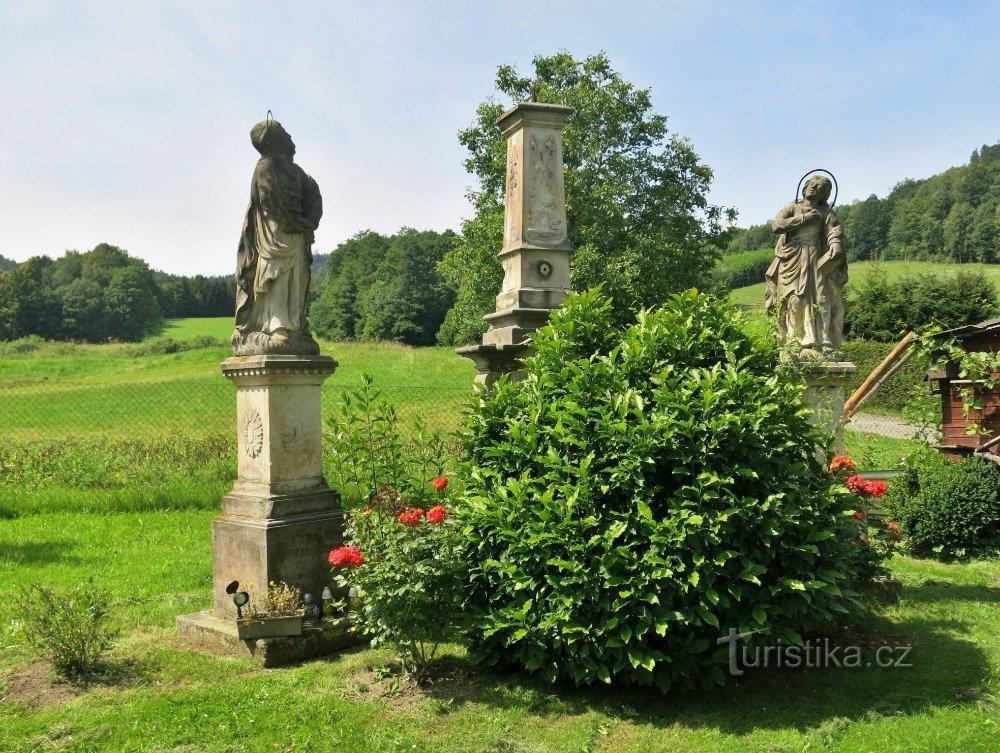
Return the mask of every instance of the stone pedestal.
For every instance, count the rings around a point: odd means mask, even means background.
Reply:
[[[496,311],[484,317],[490,325],[480,345],[458,349],[459,354],[473,359],[480,371],[476,381],[489,386],[506,372],[516,378],[521,359],[531,352],[527,342],[530,333],[545,324],[551,311],[559,307],[570,291],[569,257],[573,247],[568,243],[562,153],[562,127],[573,109],[557,105],[523,102],[504,113],[496,122],[507,139],[507,158],[504,243],[499,255],[504,271],[503,286],[496,300]]]
[[[214,629],[223,643],[229,642],[234,629],[235,607],[225,589],[229,582],[251,583],[257,593],[266,590],[270,582],[284,582],[319,600],[323,588],[333,583],[326,555],[342,541],[344,519],[337,494],[324,482],[322,462],[321,383],[334,372],[337,363],[328,356],[267,356],[230,357],[222,365],[223,374],[235,383],[237,395],[238,476],[231,491],[222,498],[222,512],[212,523],[214,601],[212,612],[178,617],[178,628],[183,636],[203,636]],[[332,642],[318,639],[309,642],[317,649]],[[282,648],[281,654],[297,655],[295,651]]]
[[[223,374],[234,382],[237,392],[238,477],[231,491],[222,499],[222,513],[212,522],[214,610],[217,617],[232,617],[236,612],[224,587],[233,580],[253,583],[256,590],[266,589],[269,582],[283,581],[317,598],[331,579],[326,553],[341,542],[344,521],[337,494],[326,485],[322,468],[321,384],[336,369],[336,362],[328,356],[247,356],[227,359],[222,365]]]
[[[846,386],[855,374],[857,369],[854,363],[839,361],[809,364],[806,368],[806,378],[807,388],[803,396],[803,401],[813,409],[813,422],[833,435],[833,445],[829,448],[835,455],[844,451],[844,405],[846,398]]]

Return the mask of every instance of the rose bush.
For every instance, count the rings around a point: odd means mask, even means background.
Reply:
[[[441,642],[454,638],[460,619],[459,599],[465,575],[456,552],[456,533],[448,518],[444,487],[436,484],[430,494],[439,502],[425,514],[423,509],[410,507],[406,499],[396,489],[383,485],[360,513],[351,515],[345,533],[348,544],[330,552],[329,559],[337,583],[344,589],[355,588],[360,607],[356,612],[360,627],[372,640],[372,645],[387,643],[395,645],[404,669],[418,681],[422,679]]]

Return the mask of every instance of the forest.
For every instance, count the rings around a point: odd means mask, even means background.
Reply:
[[[1000,261],[1000,143],[974,149],[967,164],[955,167],[925,179],[905,179],[898,183],[885,198],[872,194],[868,198],[835,207],[845,230],[845,250],[850,261],[874,259],[890,260],[974,262],[993,263]],[[735,231],[727,247],[728,255],[774,246],[774,239],[769,222]]]

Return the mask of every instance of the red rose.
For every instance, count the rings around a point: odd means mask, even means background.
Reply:
[[[432,479],[432,483],[438,492],[443,492],[446,488],[448,484],[448,477],[436,477]]]
[[[845,455],[836,455],[831,462],[831,471],[836,472],[843,470],[854,470],[856,467],[854,461]]]
[[[342,546],[330,551],[328,558],[329,564],[334,567],[356,567],[364,564],[365,558],[357,546],[351,545],[347,546]]]
[[[447,513],[445,507],[441,506],[436,506],[427,511],[426,517],[427,521],[432,524],[440,524],[445,520]]]
[[[399,522],[412,526],[419,526],[424,515],[424,511],[421,507],[415,509],[411,509],[400,512],[397,518]]]
[[[889,534],[895,538],[900,538],[902,534],[902,528],[899,522],[891,521],[887,523],[886,529]]]
[[[857,520],[861,520],[865,518],[864,514],[860,511],[855,511],[852,515],[853,518]]]
[[[868,490],[872,497],[876,498],[880,498],[887,492],[887,483],[880,481],[871,481],[868,486]]]

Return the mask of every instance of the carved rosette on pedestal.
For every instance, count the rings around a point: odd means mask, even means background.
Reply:
[[[569,255],[573,247],[568,243],[562,153],[562,128],[572,108],[557,105],[523,102],[503,114],[496,122],[507,138],[507,166],[504,243],[499,255],[505,272],[502,289],[497,298],[496,312],[484,317],[490,325],[481,345],[459,348],[458,353],[472,359],[479,369],[478,382],[488,386],[506,372],[517,378],[520,362],[531,350],[526,341],[531,332],[545,324],[551,311],[559,307],[570,291]]]

